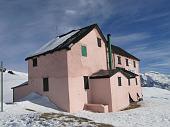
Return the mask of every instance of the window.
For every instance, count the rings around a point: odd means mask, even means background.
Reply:
[[[118,64],[121,64],[121,58],[122,57],[118,56]]]
[[[84,89],[89,89],[89,80],[88,76],[83,76],[84,78]]]
[[[136,63],[137,62],[133,61],[134,66],[136,69]]]
[[[101,39],[99,38],[97,38],[98,47],[101,47]]]
[[[81,46],[81,48],[82,56],[87,57],[87,50],[86,46]]]
[[[129,66],[129,62],[127,58],[126,61],[126,66]]]
[[[121,83],[121,77],[118,77],[118,86],[119,86],[123,85]]]
[[[37,65],[37,58],[33,58],[32,62],[33,60],[33,67],[36,67]]]
[[[49,91],[49,85],[48,78],[43,78],[43,91]]]
[[[136,77],[135,79],[136,81],[136,85],[138,85],[138,82]]]
[[[130,79],[128,79],[128,84],[130,87]]]

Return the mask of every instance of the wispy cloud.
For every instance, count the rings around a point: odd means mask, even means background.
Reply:
[[[121,43],[125,43],[139,41],[146,39],[151,37],[152,36],[147,33],[130,33],[132,34],[127,34],[115,36],[112,37],[113,42]]]
[[[78,13],[74,10],[67,9],[69,10],[65,10],[65,13],[69,15],[74,15]]]
[[[135,45],[134,47],[129,47],[128,50],[130,52],[141,59],[142,72],[143,71],[149,71],[153,70],[156,71],[160,71],[168,73],[168,71],[170,68],[170,52],[169,54],[170,47],[169,47],[167,42],[169,42],[170,40],[166,39],[168,40],[158,40],[153,43],[155,44],[145,42],[142,44]]]
[[[149,66],[151,67],[170,67],[170,62],[166,63],[154,63]]]
[[[139,18],[133,21],[134,22],[139,22],[146,21],[153,20],[165,17],[170,16],[170,13],[168,12],[164,13],[156,14],[151,14],[151,15]]]

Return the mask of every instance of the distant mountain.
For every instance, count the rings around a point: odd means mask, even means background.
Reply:
[[[143,87],[155,87],[165,89],[170,90],[170,75],[162,74],[158,72],[151,71],[146,73],[145,73],[141,75],[141,82]]]
[[[28,81],[28,75],[25,73],[15,71],[11,70],[6,70],[4,73],[4,88],[3,86],[4,92],[4,101],[5,103],[9,103],[13,102],[13,92],[11,88],[19,85],[26,81]]]

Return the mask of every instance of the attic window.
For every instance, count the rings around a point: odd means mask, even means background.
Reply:
[[[84,78],[84,89],[89,89],[89,80],[88,76],[83,76]]]
[[[121,77],[118,77],[118,86],[122,86],[121,81]]]
[[[129,62],[127,58],[126,61],[126,66],[129,66]]]
[[[118,60],[118,64],[121,64],[121,57],[119,56],[117,56]]]
[[[97,41],[98,47],[101,47],[101,39],[99,38],[97,38]]]
[[[87,57],[87,50],[86,46],[81,46],[81,48],[82,56]]]
[[[32,62],[33,60],[33,67],[36,67],[37,65],[37,58],[33,58]]]
[[[137,62],[133,61],[134,66],[136,69],[136,63]]]

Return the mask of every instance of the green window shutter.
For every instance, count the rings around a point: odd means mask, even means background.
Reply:
[[[88,57],[87,56],[87,50],[86,46],[81,46],[81,48],[82,56]]]

